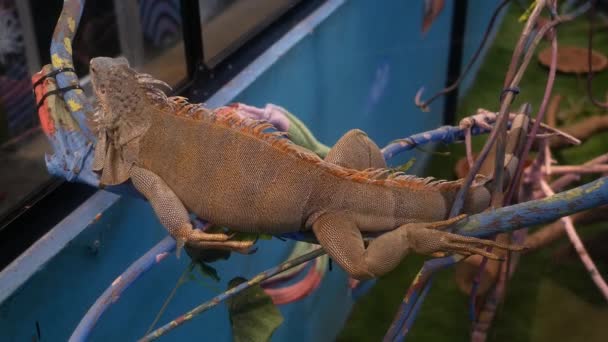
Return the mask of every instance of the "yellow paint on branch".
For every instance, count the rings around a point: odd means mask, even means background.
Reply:
[[[604,185],[605,181],[603,178],[602,179],[598,179],[594,185],[586,189],[586,193],[590,193],[595,191],[602,187]]]
[[[82,105],[81,104],[77,102],[72,99],[71,99],[67,101],[68,106],[71,112],[75,112],[80,110],[82,109]]]
[[[71,40],[69,38],[65,37],[64,40],[64,45],[67,52],[71,55],[72,55],[72,49]]]
[[[70,17],[70,18],[67,19],[68,27],[72,33],[73,31],[74,33],[76,26],[76,24],[74,19]]]
[[[72,65],[70,60],[61,57],[56,53],[54,53],[51,57],[52,64],[54,68],[58,68],[71,67]]]

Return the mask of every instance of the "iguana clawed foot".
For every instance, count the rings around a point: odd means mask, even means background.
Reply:
[[[204,231],[196,229],[193,229],[191,224],[187,224],[187,225],[173,234],[172,234],[177,242],[177,248],[176,252],[178,257],[180,256],[181,250],[186,243],[190,247],[204,249],[219,249],[228,250],[244,254],[250,254],[254,252],[250,248],[257,242],[253,240],[237,241],[233,241],[229,240],[236,234],[214,233],[208,233]]]
[[[442,231],[425,228],[418,228],[412,229],[408,232],[408,237],[411,243],[410,247],[417,253],[429,255],[438,252],[444,252],[460,254],[466,256],[478,254],[493,260],[502,260],[499,256],[486,250],[487,247],[494,247],[514,251],[521,251],[526,247],[509,244],[505,244],[489,240],[469,237]]]

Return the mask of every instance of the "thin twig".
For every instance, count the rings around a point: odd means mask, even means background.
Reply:
[[[178,288],[186,281],[186,278],[194,268],[194,262],[190,262],[189,266],[184,270],[173,288],[161,307],[161,308],[150,325],[146,333],[147,334],[152,330],[165,311],[168,305],[176,293]]]
[[[167,236],[132,264],[108,287],[89,309],[76,328],[70,337],[70,341],[85,341],[101,316],[111,304],[115,303],[117,298],[145,272],[152,268],[152,266],[161,261],[175,249],[175,241],[171,236]]]
[[[415,99],[415,105],[425,111],[428,111],[428,106],[438,98],[456,89],[461,82],[464,76],[466,76],[479,57],[491,33],[497,18],[502,9],[508,4],[510,0],[503,0],[495,9],[486,29],[483,37],[477,49],[465,67],[463,72],[459,76],[453,83],[432,96],[427,100],[423,102],[421,100],[423,89],[422,87],[416,94]]]
[[[490,151],[496,139],[498,133],[495,128],[491,133],[479,156],[477,161],[467,177],[457,195],[449,217],[457,216],[462,210],[464,203],[464,199],[471,185],[473,180],[477,174]],[[569,19],[569,17],[560,17],[548,23],[539,30],[525,55],[521,65],[510,84],[508,89],[513,89],[517,88],[522,77],[534,54],[535,47],[539,44],[545,33],[557,25]],[[495,127],[502,125],[508,120],[510,106],[513,101],[515,96],[512,91],[507,91],[502,101],[497,122]]]
[[[516,70],[517,64],[525,47],[527,41],[532,33],[537,20],[542,10],[545,6],[545,0],[537,0],[535,6],[526,23],[517,43],[513,53],[511,61],[508,68],[503,86],[505,87],[509,86],[512,82],[513,74]],[[544,33],[539,36],[544,36]]]
[[[527,159],[530,150],[534,141],[534,138],[537,133],[544,116],[547,106],[549,102],[555,79],[556,74],[557,58],[558,45],[557,36],[557,32],[553,33],[551,41],[551,48],[552,48],[550,69],[543,98],[535,121],[529,134],[530,136],[525,145],[520,157],[520,161],[523,161]],[[518,184],[523,172],[523,164],[520,164],[513,177],[513,185]],[[545,25],[540,31],[552,29],[552,27],[560,23],[563,19],[558,18]],[[512,185],[507,194],[507,200],[509,203],[518,190]],[[541,33],[539,31],[539,35],[536,37],[535,42],[537,45],[540,40]],[[527,53],[526,58],[531,55],[531,53]],[[527,52],[533,51],[532,49]]]
[[[573,246],[577,252],[582,262],[586,268],[594,282],[606,300],[608,301],[608,285],[599,272],[595,264],[589,255],[575,229],[571,218],[569,216],[565,217],[560,218],[564,224],[566,232]],[[540,184],[543,191],[547,196],[553,196],[555,193],[544,180],[541,180]]]
[[[566,174],[551,183],[550,187],[556,191],[560,191],[571,183],[580,179],[580,176],[576,174]],[[587,162],[581,166],[586,167],[592,166],[597,164],[608,163],[608,152],[595,158]]]
[[[215,306],[227,299],[251,287],[256,285],[273,276],[286,270],[325,254],[324,249],[317,249],[294,259],[286,261],[257,275],[250,280],[228,290],[203,303],[161,327],[148,334],[138,341],[151,341],[156,339],[177,327]]]
[[[566,141],[571,144],[578,145],[582,142],[577,138],[571,134],[555,127],[541,122],[539,125],[544,131],[548,133],[556,136]],[[492,122],[496,121],[497,115],[496,113],[483,108],[479,108],[476,115],[470,116],[462,120],[475,120],[475,123],[481,123],[482,118],[485,118],[486,121]],[[516,113],[509,113],[510,120],[515,117]],[[534,125],[536,121],[534,118],[530,118],[530,122]]]
[[[604,173],[608,172],[608,165],[604,164],[599,165],[592,165],[588,166],[574,165],[565,165],[551,166],[551,171],[546,174],[561,174],[576,173],[581,174],[600,173]]]

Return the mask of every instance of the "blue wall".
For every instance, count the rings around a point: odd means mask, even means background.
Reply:
[[[423,1],[373,1],[353,0],[346,2],[258,78],[235,100],[261,106],[269,102],[282,105],[301,118],[324,143],[332,144],[349,129],[362,128],[381,146],[394,139],[432,128],[441,124],[442,100],[432,104],[432,113],[422,113],[413,104],[414,93],[423,85],[429,94],[444,86],[447,64],[452,1],[447,1],[445,9],[424,38],[421,33]],[[38,272],[19,290],[0,306],[0,340],[5,341],[29,341],[36,333],[36,322],[40,324],[42,339],[46,341],[65,341],[89,307],[110,283],[130,264],[166,235],[165,230],[158,223],[147,203],[134,198],[122,198],[103,214],[101,220],[90,226]],[[188,262],[187,258],[177,259],[171,255],[136,283],[107,311],[94,331],[91,340],[133,340],[142,336]],[[337,267],[326,275],[320,289],[307,298],[296,303],[280,307],[286,321],[274,336],[274,340],[311,341],[333,340],[347,316],[352,302],[347,286],[347,276]],[[249,277],[284,260],[290,252],[292,242],[261,241],[257,254],[250,256],[233,255],[230,261],[216,262],[223,283],[205,286],[193,281],[182,286],[160,322],[165,322],[224,289],[228,280],[237,275]],[[221,305],[168,334],[165,340],[190,340],[197,336],[222,340],[230,340],[228,317],[225,305]],[[487,17],[494,5],[488,2],[479,3],[476,13]],[[98,252],[90,251],[95,240],[102,241]]]
[[[447,0],[445,9],[424,38],[421,33],[422,17],[422,1],[386,1],[380,2],[356,0],[347,2],[319,28],[312,30],[310,35],[287,54],[240,96],[237,100],[257,105],[273,102],[282,105],[304,120],[325,143],[332,144],[349,129],[362,128],[381,146],[397,138],[403,137],[437,125],[442,122],[442,100],[437,101],[431,113],[421,113],[414,105],[413,97],[420,86],[425,86],[428,94],[444,86],[447,65],[452,6],[452,2]]]
[[[498,5],[499,1],[469,0],[468,2],[466,24],[463,52],[462,71],[466,66],[479,46],[494,10]],[[481,54],[477,63],[473,65],[467,76],[463,80],[459,88],[459,93],[460,97],[467,93],[473,82],[481,64],[480,61],[483,60],[488,50],[487,48],[492,42],[497,32],[501,25],[504,14],[508,11],[509,4],[504,6],[496,20],[492,30],[488,38],[488,42]],[[469,115],[475,113],[465,113]]]

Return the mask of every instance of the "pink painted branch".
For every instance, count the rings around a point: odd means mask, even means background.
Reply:
[[[530,36],[533,32],[534,27],[535,28],[537,20],[546,4],[546,1],[537,1],[535,6],[527,21],[516,45],[510,64],[508,68],[503,86],[508,87],[512,82],[515,77],[518,63],[522,57],[522,55]],[[545,34],[545,32],[539,33],[536,34]]]
[[[550,185],[552,189],[555,189],[555,191],[560,191],[562,190],[572,183],[576,181],[579,181],[581,177],[580,176],[579,174],[567,174],[563,176],[552,182]]]
[[[579,256],[594,282],[606,300],[608,301],[608,285],[599,272],[593,261],[587,252],[581,240],[576,231],[570,216],[560,218],[564,223],[565,229],[568,236]],[[553,196],[555,193],[545,181],[541,179],[540,184],[543,191],[547,196]]]
[[[551,166],[550,170],[546,170],[546,166],[544,169],[548,175],[553,174],[563,174],[576,173],[581,174],[600,173],[604,173],[608,172],[608,165],[604,164],[599,165],[588,165],[590,166],[582,165],[565,165]]]
[[[463,128],[475,125],[489,129],[491,129],[491,124],[496,121],[497,113],[483,108],[479,108],[476,114],[461,120],[459,126]],[[544,132],[554,135],[564,140],[568,143],[575,145],[582,143],[579,139],[570,134],[552,126],[541,122],[540,125]],[[510,121],[517,115],[514,113],[509,113]],[[531,118],[531,123],[536,123],[535,119]]]
[[[529,151],[539,130],[548,104],[555,80],[557,60],[557,50],[558,46],[557,37],[554,27],[560,21],[559,18],[549,23],[548,23],[541,28],[534,39],[522,62],[520,67],[511,80],[511,74],[517,61],[517,53],[514,53],[505,81],[505,87],[510,83],[512,87],[516,86],[531,58],[531,53],[539,42],[541,36],[547,31],[552,31],[551,38],[551,64],[544,94],[538,114],[521,153],[519,165],[508,189],[503,193],[503,178],[502,170],[507,136],[506,123],[505,118],[499,118],[496,126],[504,128],[500,132],[496,141],[494,177],[495,185],[491,200],[491,207],[496,208],[510,204],[513,197],[517,197],[519,189],[514,185],[519,183],[519,179],[523,176],[524,165],[523,161],[527,159]],[[554,2],[548,3],[542,1],[538,1],[524,29],[524,31],[516,48],[517,52],[524,40],[522,40],[525,36],[526,31],[537,22],[536,19],[546,4],[547,8],[556,4]],[[487,263],[487,258],[483,258],[480,265],[478,273],[474,280],[470,296],[471,310],[473,316],[475,311],[478,285],[482,274]],[[502,102],[500,113],[504,116],[510,116],[509,106]],[[473,331],[477,328],[474,324]],[[493,320],[490,318],[488,324]],[[504,122],[504,126],[499,125]],[[474,319],[475,322],[479,321]]]
[[[319,265],[322,261],[318,257],[314,262],[314,266],[311,266],[306,276],[296,283],[285,287],[275,288],[267,288],[263,283],[264,292],[271,297],[274,304],[279,305],[291,303],[306,297],[307,296],[318,288],[323,277],[323,270],[319,270]]]
[[[530,137],[526,142],[520,156],[520,160],[525,161],[528,157],[529,152],[531,149],[536,135],[539,131],[548,105],[555,80],[557,63],[558,45],[557,34],[554,28],[550,28],[553,32],[551,42],[551,61],[550,68],[543,98],[533,126],[529,133]],[[523,174],[524,168],[523,164],[520,164],[513,177],[511,187],[508,189],[505,203],[510,203],[513,196],[516,196],[518,189],[512,185],[518,184]],[[540,31],[549,27],[551,23],[547,23]],[[551,22],[559,22],[559,19],[557,19]],[[553,1],[551,4],[556,5]],[[549,155],[546,159],[550,159]],[[536,36],[535,40],[539,38]]]
[[[574,174],[566,174],[551,183],[550,187],[556,191],[560,191],[573,182],[580,179],[580,175]],[[608,163],[608,152],[595,158],[583,164],[583,166],[590,166],[598,164]]]
[[[496,283],[491,294],[487,298],[479,314],[478,320],[473,325],[473,329],[471,335],[471,342],[485,342],[487,337],[487,333],[491,326],[498,306],[504,297],[507,278],[506,263],[501,263],[499,272],[499,278]]]
[[[472,136],[471,131],[472,130],[468,129],[465,132],[465,139],[466,155],[466,159],[470,170],[473,167],[474,163],[474,158],[472,150]]]

